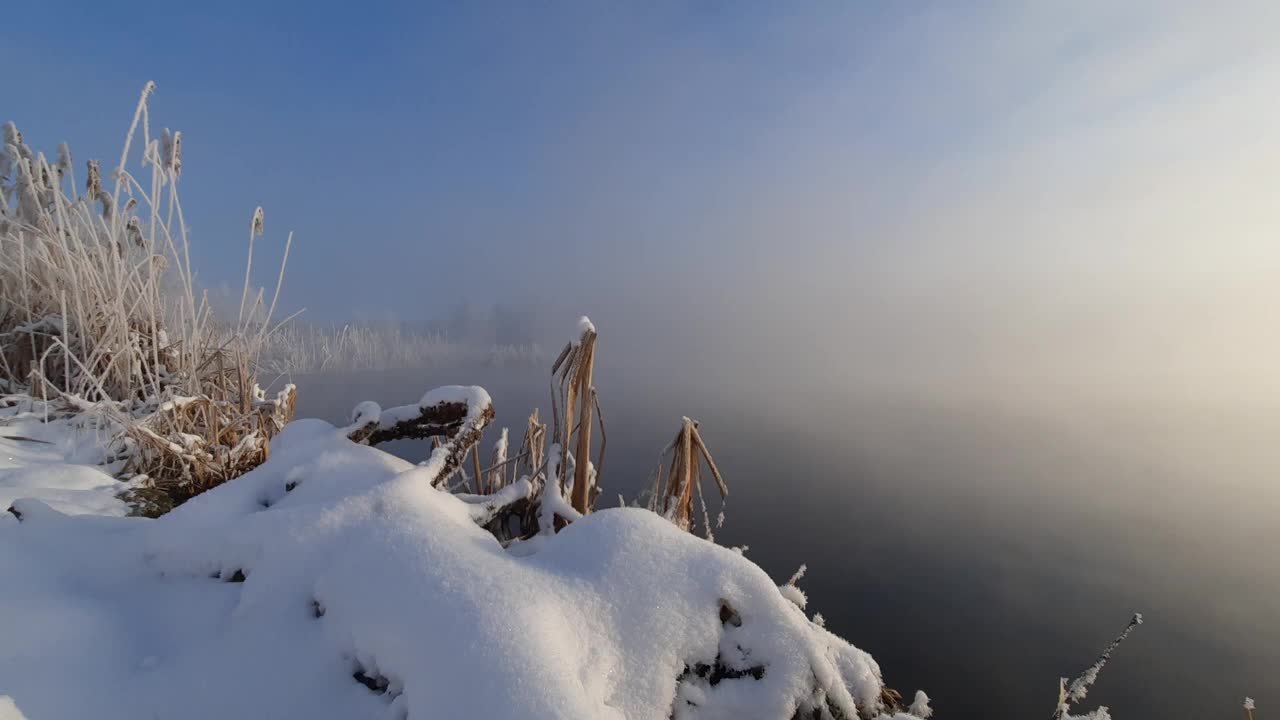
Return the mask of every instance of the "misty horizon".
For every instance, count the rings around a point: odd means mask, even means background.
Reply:
[[[312,17],[227,6],[220,17],[174,8],[183,39],[160,65],[127,43],[108,73],[79,73],[96,48],[113,38],[111,15],[73,14],[56,20],[78,49],[25,68],[39,51],[14,34],[17,92],[11,115],[34,145],[50,150],[66,139],[79,158],[109,156],[127,125],[131,100],[144,80],[157,80],[155,120],[184,132],[186,208],[199,280],[238,299],[242,252],[253,207],[266,207],[267,228],[253,282],[269,283],[287,231],[296,236],[280,306],[306,323],[387,322],[438,329],[462,308],[528,308],[531,341],[559,344],[579,314],[592,314],[624,347],[611,361],[672,372],[713,359],[728,372],[745,356],[764,357],[778,376],[822,377],[833,386],[874,382],[878,373],[903,373],[927,385],[980,382],[1005,373],[1078,386],[1272,402],[1280,395],[1277,270],[1280,260],[1271,208],[1280,166],[1280,111],[1269,82],[1280,63],[1267,31],[1278,18],[1267,4],[1183,5],[1074,5],[1071,13],[998,4],[975,14],[944,8],[887,11],[855,6],[756,9],[734,18],[705,9],[560,6],[551,11],[370,7],[348,24],[319,8]],[[259,53],[210,62],[230,27]],[[53,6],[27,6],[15,26],[49,24]],[[506,47],[478,63],[464,51],[478,41]],[[96,112],[78,112],[61,98],[85,98]],[[272,41],[287,26],[288,52]]]

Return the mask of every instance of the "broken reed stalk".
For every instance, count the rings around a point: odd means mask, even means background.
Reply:
[[[600,405],[597,392],[594,386],[591,387],[591,394],[600,430],[600,443],[598,459],[595,466],[596,492],[599,493],[599,480],[603,475],[605,453],[607,442],[607,436],[605,428],[605,420]],[[593,505],[595,498],[591,497],[591,501]]]
[[[562,426],[561,422],[560,401],[561,397],[565,392],[563,379],[559,373],[560,369],[575,349],[574,342],[567,343],[552,365],[550,378],[552,418],[553,438],[563,447],[565,440],[561,435]],[[556,381],[558,377],[562,379],[558,390]]]
[[[567,344],[558,356],[552,367],[551,380],[554,433],[563,461],[557,463],[556,477],[547,480],[557,482],[562,493],[567,484],[568,460],[572,458],[574,477],[570,500],[572,508],[579,513],[588,513],[598,492],[599,466],[590,463],[592,411],[599,406],[592,381],[597,333],[586,317],[582,323],[582,334],[578,340]]]
[[[592,397],[595,391],[591,384],[593,371],[596,334],[593,330],[586,330],[583,335],[581,351],[579,355],[578,371],[574,381],[580,399],[578,436],[575,456],[578,460],[575,465],[575,478],[571,500],[573,508],[583,514],[589,512],[591,501],[591,482],[593,478],[589,478],[591,445]]]
[[[490,467],[483,472],[487,480],[488,492],[495,492],[507,486],[507,476],[509,432],[507,428],[503,427],[500,432],[498,440],[494,444],[490,458]]]
[[[530,469],[541,464],[546,426],[540,423],[539,408],[534,408],[527,421],[526,429],[520,447],[520,455],[528,455]]]
[[[486,488],[484,482],[484,476],[481,469],[479,454],[479,443],[477,442],[472,448],[472,456],[474,477],[473,482],[475,493],[479,495],[486,494]]]
[[[679,482],[680,491],[678,505],[678,515],[683,523],[687,528],[691,523],[694,479],[693,474],[698,465],[697,461],[693,454],[693,442],[692,437],[693,423],[691,419],[685,417],[678,437],[679,441],[678,454],[673,460],[678,458],[679,464],[672,477]]]
[[[535,491],[539,489],[541,470],[545,465],[545,442],[547,426],[540,422],[539,410],[535,408],[531,413],[528,419],[525,432],[523,436],[517,458],[523,458],[527,461],[521,465],[526,471],[526,475],[534,486]]]
[[[692,422],[690,425],[692,444],[700,451],[701,455],[711,472],[717,484],[717,487],[723,499],[727,497],[728,491],[727,485],[722,476],[714,460],[705,445],[698,430],[698,423]]]
[[[715,481],[722,500],[727,498],[728,488],[719,469],[698,430],[699,423],[684,416],[679,433],[663,451],[654,473],[649,508],[667,518],[683,529],[692,531],[695,489],[701,495],[702,467],[703,461]],[[667,452],[672,454],[665,480],[662,474]]]
[[[491,464],[482,471],[487,478],[496,478],[495,484],[491,483],[490,487],[500,487],[508,484],[508,470],[512,467],[519,467],[521,461],[528,457],[528,453],[522,453],[515,456],[507,458],[499,462],[493,462],[493,456],[491,456]]]

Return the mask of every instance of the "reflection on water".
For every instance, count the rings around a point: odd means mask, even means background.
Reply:
[[[905,692],[926,689],[942,717],[1041,717],[1053,710],[1058,676],[1078,674],[1137,610],[1147,619],[1103,673],[1086,707],[1105,703],[1118,718],[1235,717],[1244,694],[1254,695],[1260,708],[1280,706],[1280,581],[1278,501],[1274,472],[1280,465],[1276,418],[1220,409],[1091,405],[1024,407],[972,397],[943,399],[886,391],[841,397],[767,393],[755,388],[696,389],[624,378],[599,380],[609,436],[605,498],[636,495],[684,413],[703,421],[703,434],[732,487],[720,543],[751,546],[747,553],[781,582],[804,562],[810,571],[801,585],[830,628],[876,656],[889,684]],[[412,402],[428,387],[449,383],[484,384],[494,397],[500,426],[520,427],[532,406],[547,412],[548,380],[542,371],[471,369],[300,378],[299,414],[342,422],[355,402],[371,398],[386,405]],[[425,457],[425,443],[404,443],[390,449],[413,460]]]

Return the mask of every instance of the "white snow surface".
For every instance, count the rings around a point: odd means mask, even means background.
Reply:
[[[0,695],[0,720],[27,720],[10,697],[6,696]]]
[[[428,486],[425,468],[349,440],[328,422],[300,419],[276,436],[268,463],[154,520],[120,517],[121,507],[66,493],[99,493],[113,479],[91,468],[38,462],[38,457],[2,470],[4,497],[16,500],[24,519],[0,521],[0,718],[130,720],[141,718],[308,718],[664,719],[675,718],[790,718],[799,703],[825,700],[848,713],[875,714],[881,687],[879,668],[871,657],[810,621],[761,569],[741,555],[679,530],[652,512],[634,508],[606,509],[578,519],[560,532],[506,549],[474,522],[468,502]],[[718,657],[731,668],[764,667],[763,676],[707,680],[682,673],[699,663],[714,664]],[[378,694],[355,679],[357,671],[386,684]],[[720,603],[728,602],[741,624],[721,622]],[[422,398],[426,405],[464,391],[452,389]],[[29,491],[37,500],[13,498]]]
[[[45,423],[38,416],[9,408],[0,412],[0,511],[21,498],[36,498],[64,514],[126,515],[128,506],[116,497],[127,486],[89,464],[101,460],[100,438],[96,432],[76,426],[67,420]],[[16,520],[8,513],[0,517],[0,524]]]
[[[128,506],[116,496],[126,485],[97,469],[83,465],[52,463],[22,468],[0,470],[0,506],[5,507],[20,499],[35,498],[61,513],[69,515],[89,514],[122,516],[128,513]]]

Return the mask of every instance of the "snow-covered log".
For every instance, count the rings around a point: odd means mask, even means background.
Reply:
[[[353,409],[352,422],[343,430],[348,438],[357,443],[372,445],[399,439],[444,437],[449,438],[432,452],[432,461],[439,472],[430,482],[436,485],[448,478],[460,466],[468,451],[479,442],[484,429],[495,416],[492,400],[487,391],[477,386],[445,386],[428,391],[416,404],[399,406],[383,410],[374,402],[362,402]]]

